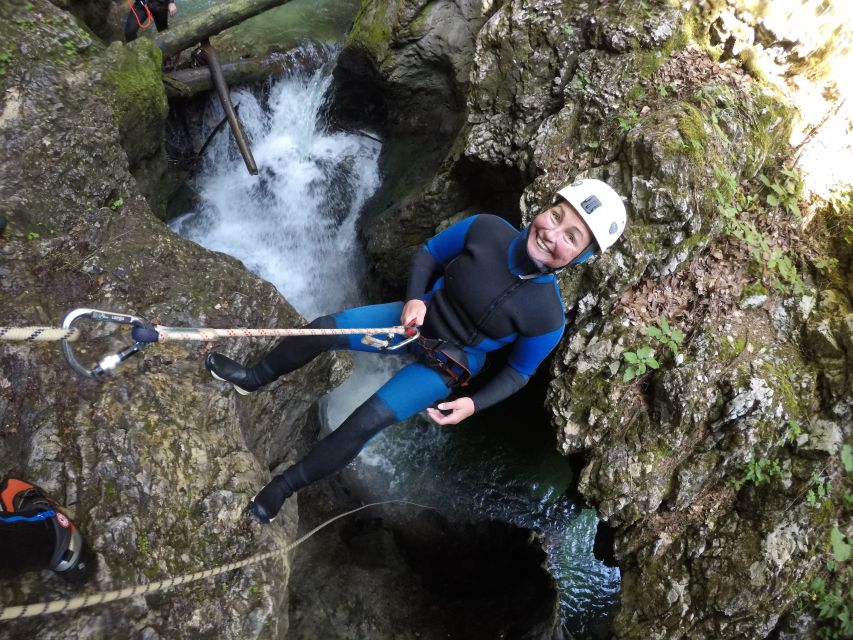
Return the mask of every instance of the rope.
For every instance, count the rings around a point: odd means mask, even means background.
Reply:
[[[246,328],[233,328],[229,329],[164,327],[159,325],[153,328],[159,335],[158,341],[176,340],[195,341],[212,341],[218,338],[249,338],[324,335],[384,334],[405,335],[408,327],[400,326],[377,328],[311,329],[307,328],[291,329],[262,328],[258,329]],[[73,341],[79,339],[80,333],[78,329],[66,329],[43,326],[17,327],[0,327],[0,341],[59,341],[64,340]]]
[[[400,326],[377,328],[311,329],[307,328],[293,329],[267,329],[235,328],[231,329],[166,327],[157,325],[154,329],[160,336],[158,341],[177,340],[211,341],[217,338],[248,338],[321,335],[392,334],[406,335],[407,327]]]
[[[286,544],[270,551],[254,555],[245,559],[225,564],[209,569],[186,574],[176,577],[117,590],[92,593],[68,599],[44,602],[0,608],[0,621],[45,615],[53,613],[74,611],[89,606],[116,601],[163,590],[215,576],[278,556],[285,555],[324,528],[335,521],[370,507],[396,503],[407,504],[427,509],[431,507],[404,500],[397,499],[367,504],[340,514],[324,522],[291,544]]]
[[[0,341],[19,341],[34,342],[67,340],[72,341],[76,340],[80,334],[78,329],[66,329],[43,326],[32,326],[30,327],[0,327]]]
[[[144,23],[140,21],[139,17],[136,12],[134,8],[134,0],[127,0],[127,3],[131,12],[134,16],[138,25],[142,29],[146,29],[150,27],[153,21],[153,17],[148,6],[146,2],[142,2],[142,5],[147,15]]]

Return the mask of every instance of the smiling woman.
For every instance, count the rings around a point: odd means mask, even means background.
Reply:
[[[615,242],[624,230],[626,218],[625,207],[617,193],[607,184],[598,180],[589,179],[575,181],[558,192],[557,200],[552,206],[535,217],[528,230],[527,252],[534,262],[550,269],[558,269],[583,262],[597,252],[605,250]]]
[[[383,429],[423,411],[438,425],[454,425],[520,391],[559,342],[565,327],[563,304],[553,271],[582,261],[614,244],[625,228],[625,208],[617,193],[602,181],[587,179],[573,182],[558,192],[559,201],[536,218],[529,228],[520,232],[500,217],[483,214],[467,218],[430,239],[412,260],[405,301],[360,307],[316,318],[309,327],[352,329],[399,324],[420,326],[420,338],[406,347],[414,359],[352,413],[339,428],[318,442],[304,458],[276,477],[252,500],[251,511],[260,522],[271,522],[291,494],[343,468]],[[253,367],[244,367],[221,353],[211,352],[204,363],[215,378],[232,383],[241,394],[251,393],[308,363],[325,351],[345,350],[383,353],[374,346],[362,343],[357,336],[320,336],[285,339]],[[466,386],[483,368],[488,353],[506,347],[511,348],[507,364],[475,392],[447,401],[449,394]]]

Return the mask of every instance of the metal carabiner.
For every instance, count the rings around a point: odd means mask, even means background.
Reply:
[[[78,362],[73,352],[70,342],[63,338],[62,347],[65,358],[74,371],[86,377],[98,380],[114,369],[123,361],[142,350],[146,343],[138,341],[117,353],[104,357],[92,370],[88,369]],[[70,311],[65,317],[61,328],[70,329],[76,321],[82,318],[89,318],[98,322],[108,322],[143,327],[149,327],[144,319],[131,315],[114,313],[95,309],[81,308]]]
[[[409,328],[407,328],[407,338],[394,345],[386,344],[386,346],[380,348],[384,351],[395,351],[417,340],[420,336],[419,329],[413,325]]]

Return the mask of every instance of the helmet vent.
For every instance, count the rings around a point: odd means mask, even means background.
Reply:
[[[596,195],[591,195],[582,201],[581,205],[584,210],[587,214],[591,214],[603,205]]]

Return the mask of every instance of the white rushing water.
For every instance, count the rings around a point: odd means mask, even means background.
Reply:
[[[324,96],[332,78],[327,69],[310,75],[284,77],[275,83],[264,100],[246,89],[231,92],[261,175],[250,177],[228,130],[219,133],[207,151],[195,183],[201,205],[171,223],[176,232],[207,247],[241,259],[248,268],[274,285],[306,319],[364,303],[362,292],[365,270],[354,227],[360,209],[379,185],[379,143],[365,135],[328,130],[324,118]],[[419,417],[388,429],[365,448],[356,461],[359,475],[381,500],[395,497],[426,501],[451,511],[500,519],[537,530],[546,542],[553,574],[562,585],[564,613],[595,621],[605,616],[618,591],[619,573],[593,559],[591,549],[596,520],[593,512],[580,512],[562,494],[565,463],[554,450],[519,451],[530,446],[502,443],[490,430],[440,428]],[[355,374],[324,400],[326,423],[334,428],[400,366],[399,359],[355,353]],[[223,118],[218,101],[211,100],[204,120],[208,132]],[[572,629],[585,632],[585,623]]]
[[[320,72],[308,77],[287,77],[274,84],[265,105],[249,90],[232,91],[232,101],[239,106],[239,114],[259,169],[259,176],[249,175],[228,130],[219,133],[208,149],[197,185],[201,208],[178,219],[172,225],[176,232],[204,246],[239,258],[252,271],[273,284],[298,311],[309,319],[360,303],[364,269],[362,255],[356,243],[355,224],[358,212],[379,184],[378,163],[379,143],[366,136],[325,130],[322,120],[324,95],[332,78]],[[223,117],[220,105],[212,100],[204,120],[208,131]]]

